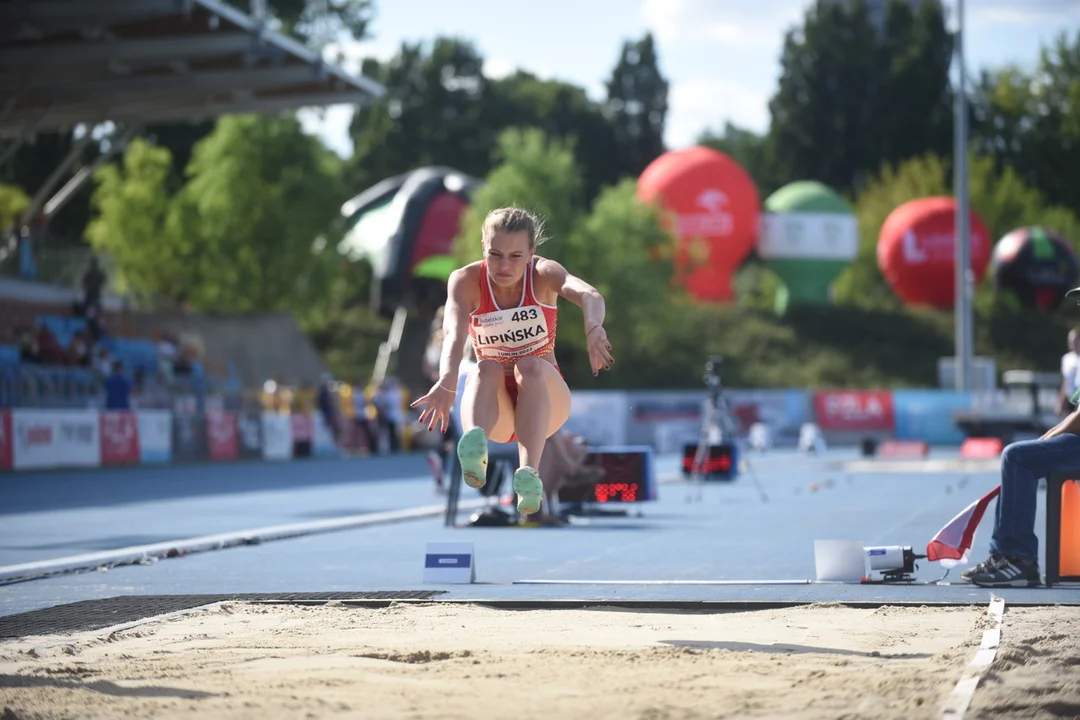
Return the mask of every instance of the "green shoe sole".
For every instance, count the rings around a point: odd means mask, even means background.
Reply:
[[[461,467],[465,484],[474,489],[481,489],[486,483],[486,479],[488,463],[488,444],[487,439],[482,428],[475,427],[463,434],[457,445],[457,452]]]
[[[543,486],[536,470],[527,466],[518,469],[514,474],[513,483],[513,488],[518,497],[517,510],[523,515],[534,514],[540,510],[542,500]]]

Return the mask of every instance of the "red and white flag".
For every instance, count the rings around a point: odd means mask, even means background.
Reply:
[[[943,567],[949,568],[968,561],[968,554],[974,538],[977,527],[991,501],[1000,494],[1000,484],[981,498],[969,505],[940,530],[927,546],[927,559],[931,561],[940,561]]]

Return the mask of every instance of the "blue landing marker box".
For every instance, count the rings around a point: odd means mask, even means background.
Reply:
[[[473,542],[428,542],[426,548],[423,578],[423,582],[443,584],[470,584],[475,582],[475,556]]]

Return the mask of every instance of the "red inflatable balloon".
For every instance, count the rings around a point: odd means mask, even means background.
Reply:
[[[906,304],[925,305],[940,309],[953,308],[955,299],[955,235],[956,203],[952,197],[937,196],[912,200],[894,209],[885,222],[879,235],[877,254],[879,268],[892,289]],[[976,287],[982,280],[987,269],[991,253],[989,230],[981,218],[970,211],[970,267],[974,274]]]
[[[683,283],[692,296],[701,301],[727,302],[733,299],[732,276],[753,246],[757,236],[760,199],[755,183],[740,165],[723,153],[704,147],[666,152],[654,160],[642,173],[637,184],[638,199],[647,203],[657,202],[667,213],[671,228],[678,239],[676,262]],[[702,243],[705,251],[703,261],[690,266],[691,252],[696,243]]]

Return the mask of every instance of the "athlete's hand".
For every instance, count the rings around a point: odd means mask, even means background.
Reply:
[[[609,370],[614,360],[610,352],[611,345],[607,338],[606,331],[602,325],[597,325],[587,334],[587,344],[593,376],[597,376],[600,370]]]
[[[450,422],[451,413],[454,406],[456,395],[456,390],[450,390],[440,381],[435,384],[428,393],[411,403],[410,407],[425,406],[418,419],[421,424],[427,421],[427,428],[430,432],[438,422],[440,432],[446,432]]]

